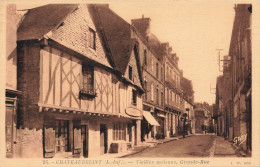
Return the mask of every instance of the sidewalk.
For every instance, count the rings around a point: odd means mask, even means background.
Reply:
[[[150,147],[153,147],[159,144],[161,144],[175,140],[182,139],[183,137],[181,136],[176,136],[178,137],[173,137],[162,139],[151,141],[143,142],[138,145],[139,146],[134,146],[134,147],[124,152],[118,153],[110,153],[99,156],[99,157],[106,158],[123,158],[129,155],[137,154],[137,153],[141,152],[146,149]],[[189,137],[193,135],[194,134],[189,134],[191,135],[186,135],[185,137]]]
[[[232,145],[232,143],[224,139],[224,137],[216,136],[215,137],[215,142],[213,147],[215,147],[214,151],[214,155],[212,156],[217,157],[238,157],[238,155],[237,155],[235,150]]]

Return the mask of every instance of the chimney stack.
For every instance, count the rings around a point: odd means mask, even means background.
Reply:
[[[145,18],[143,14],[142,17],[142,18],[137,19],[133,19],[132,18],[131,23],[144,38],[147,39],[147,38],[150,33],[150,23],[151,19],[149,18]]]

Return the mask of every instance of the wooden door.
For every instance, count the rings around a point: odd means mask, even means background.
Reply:
[[[6,117],[5,121],[6,119],[5,125],[6,123],[6,157],[12,157],[13,153],[13,134],[14,126],[13,128],[14,121],[13,117],[14,113],[14,107],[15,106],[6,104]]]
[[[73,154],[78,157],[79,155],[80,157],[81,150],[82,146],[81,148],[81,127],[80,123],[81,124],[80,120],[74,120],[73,123]]]
[[[83,149],[82,147],[83,151],[83,155],[84,157],[88,157],[88,126],[86,125],[81,125],[81,135],[82,145]]]
[[[106,153],[107,153],[107,128],[105,124],[100,124],[100,154],[102,155]]]

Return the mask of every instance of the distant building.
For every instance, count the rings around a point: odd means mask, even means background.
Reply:
[[[169,45],[169,43],[163,43],[162,45],[164,53],[165,59],[164,65],[165,67],[165,110],[168,114],[171,119],[171,123],[169,127],[168,126],[167,136],[172,136],[181,135],[183,130],[183,124],[181,121],[182,114],[185,112],[185,106],[182,91],[181,84],[182,72],[179,68],[178,65],[179,57],[175,54],[177,53],[172,53],[172,49]]]
[[[208,126],[209,128],[211,121],[210,123],[211,119],[211,114],[209,110],[208,110],[204,107],[200,108],[196,108],[194,112],[196,122],[195,120],[195,133],[207,133],[208,131]]]
[[[140,59],[141,63],[144,88],[146,92],[143,96],[143,102],[144,118],[142,121],[142,140],[147,141],[166,136],[167,120],[167,115],[164,111],[165,98],[164,97],[165,93],[164,92],[164,82],[165,78],[164,73],[164,57],[160,54],[158,54],[158,50],[155,49],[155,46],[160,46],[160,43],[156,36],[150,32],[150,22],[151,22],[150,18],[145,18],[143,17],[138,19],[132,19],[131,24],[133,28],[133,32],[132,36],[139,40],[140,48]],[[155,118],[156,122],[151,120],[148,116],[149,114],[151,118]]]

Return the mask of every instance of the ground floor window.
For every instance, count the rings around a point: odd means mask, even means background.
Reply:
[[[69,121],[67,120],[55,120],[55,134],[56,148],[56,152],[61,152],[68,151],[69,141]]]
[[[121,122],[114,122],[113,131],[113,140],[126,140],[126,124]]]

